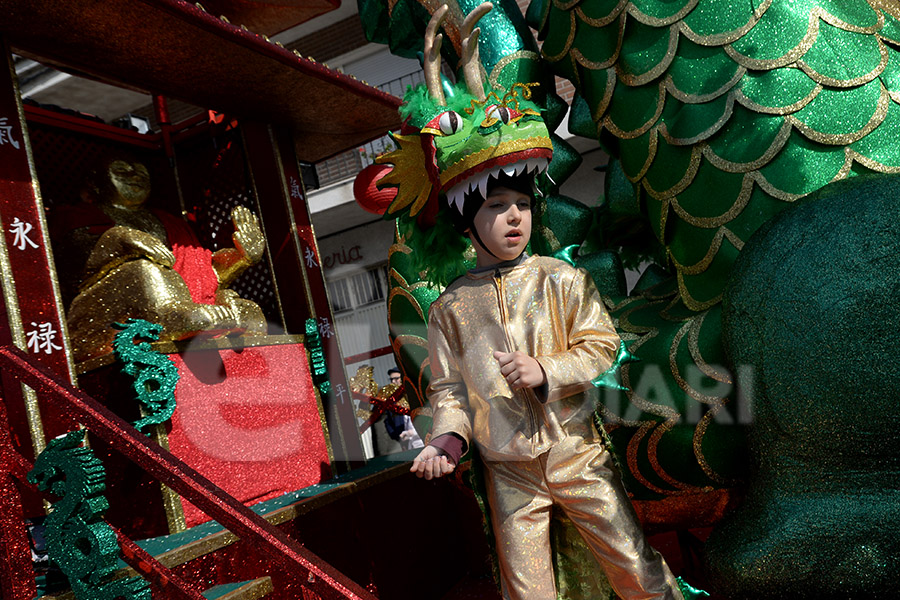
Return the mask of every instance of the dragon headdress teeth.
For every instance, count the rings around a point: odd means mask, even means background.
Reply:
[[[545,173],[550,161],[546,158],[528,158],[511,164],[495,167],[489,171],[474,175],[450,188],[446,192],[447,201],[450,206],[455,208],[462,214],[466,195],[477,189],[482,197],[486,197],[489,183],[491,178],[498,179],[501,173],[511,177],[525,173],[534,174]]]
[[[496,177],[500,174],[545,173],[552,157],[552,143],[539,106],[532,99],[532,90],[537,84],[517,83],[507,90],[497,88],[486,90],[478,49],[479,29],[474,26],[493,6],[486,1],[472,11],[459,26],[460,47],[455,49],[461,58],[465,83],[446,87],[442,85],[440,71],[440,50],[443,36],[439,31],[450,12],[446,5],[435,11],[426,28],[424,39],[424,61],[425,83],[407,92],[401,112],[405,121],[400,133],[391,135],[398,149],[375,160],[378,164],[392,164],[389,172],[380,179],[377,188],[394,187],[398,191],[387,209],[387,214],[395,216],[405,211],[423,226],[433,225],[438,211],[438,199],[443,193],[449,204],[461,212],[467,193],[477,190],[484,196],[491,177]]]

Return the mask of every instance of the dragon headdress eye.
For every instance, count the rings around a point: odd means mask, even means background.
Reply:
[[[438,118],[439,130],[446,135],[450,135],[458,132],[462,129],[463,123],[462,117],[457,113],[453,111],[447,111]]]
[[[522,114],[517,111],[511,110],[505,106],[492,105],[487,107],[485,112],[487,119],[495,119],[500,121],[504,124],[508,124],[513,118]]]
[[[442,113],[430,121],[421,129],[421,133],[428,133],[433,135],[446,136],[455,134],[461,131],[464,125],[464,119],[459,113],[451,110]]]

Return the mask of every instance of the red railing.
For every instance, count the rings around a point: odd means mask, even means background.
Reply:
[[[169,487],[242,539],[249,540],[274,563],[303,583],[302,587],[323,599],[375,599],[375,597],[187,465],[139,433],[130,425],[85,393],[60,381],[45,367],[30,360],[26,354],[13,346],[0,346],[0,368],[38,392],[43,402],[50,402],[67,411],[93,435],[99,437],[144,471]],[[23,480],[31,465],[14,449],[8,433],[5,406],[0,402],[0,530],[3,542],[0,546],[0,592],[4,599],[30,600],[36,593],[27,540],[24,536],[21,501],[12,478]],[[125,559],[131,554],[135,563],[149,566],[138,571],[153,578],[157,585],[165,584],[174,598],[198,600],[202,597],[193,588],[144,552],[135,544],[117,532],[123,544]]]
[[[386,346],[381,348],[376,349],[350,356],[346,357],[344,360],[345,365],[349,365],[393,353],[393,348],[390,346]]]

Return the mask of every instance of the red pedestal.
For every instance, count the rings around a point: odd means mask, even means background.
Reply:
[[[176,391],[177,406],[168,437],[171,452],[245,504],[260,502],[319,482],[330,476],[329,454],[318,404],[310,376],[305,349],[299,344],[226,350],[191,350],[171,356],[181,375]],[[188,527],[210,519],[186,501],[183,506]]]

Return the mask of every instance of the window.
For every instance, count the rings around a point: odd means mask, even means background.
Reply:
[[[384,301],[387,295],[388,266],[381,265],[356,274],[329,282],[328,289],[333,311],[337,313],[352,310],[356,308]]]
[[[350,292],[347,278],[328,283],[329,298],[331,302],[332,308],[335,313],[352,310],[353,306],[350,296]]]
[[[357,305],[366,305],[384,299],[386,294],[386,286],[381,267],[353,276],[353,281],[356,292]]]

